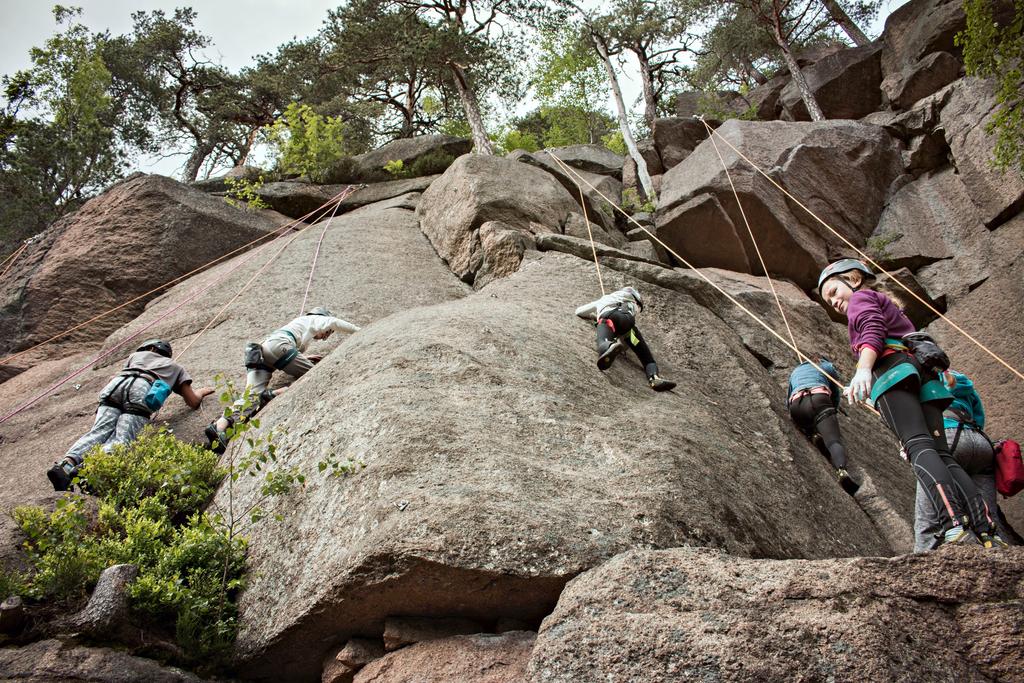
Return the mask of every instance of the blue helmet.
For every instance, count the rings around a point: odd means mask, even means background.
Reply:
[[[845,258],[832,263],[822,270],[819,276],[817,288],[820,296],[823,284],[831,277],[855,270],[862,272],[869,277],[874,277],[874,273],[862,261],[850,258]]]

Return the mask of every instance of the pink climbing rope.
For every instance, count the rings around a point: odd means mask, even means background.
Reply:
[[[316,268],[319,255],[326,233],[331,223],[335,217],[342,201],[351,195],[355,188],[349,185],[337,200],[331,215],[326,221],[316,246],[310,271],[301,305],[299,311],[300,316],[304,314],[314,275]]]

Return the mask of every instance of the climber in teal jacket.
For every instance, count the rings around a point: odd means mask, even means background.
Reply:
[[[985,411],[980,397],[972,381],[963,373],[951,370],[946,373],[949,389],[953,396],[953,402],[943,412],[944,430],[952,455],[970,477],[982,498],[994,515],[1000,537],[1009,543],[1016,543],[1019,537],[1006,520],[997,504],[997,492],[995,486],[995,454],[993,445],[983,430],[985,425]],[[941,517],[919,483],[916,494],[914,527],[915,535],[915,551],[920,552],[933,548],[942,526]]]
[[[821,371],[808,361],[798,364],[791,373],[789,381],[788,400],[790,415],[794,422],[831,462],[840,485],[852,497],[861,486],[848,474],[846,449],[841,437],[837,415],[840,398],[840,393],[834,383],[821,370],[838,381],[840,377],[832,362],[825,358],[820,358],[817,364]]]

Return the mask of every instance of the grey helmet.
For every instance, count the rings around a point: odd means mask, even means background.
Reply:
[[[306,312],[306,315],[317,315],[329,317],[333,317],[333,315],[327,308],[322,306],[318,306],[313,308]]]
[[[632,286],[628,286],[624,288],[623,287],[623,291],[628,292],[633,298],[642,312],[644,306],[642,298],[638,290]]]
[[[144,342],[135,350],[138,352],[149,351],[171,359],[173,354],[171,345],[169,342],[159,339],[154,338]]]
[[[860,260],[849,258],[836,261],[824,268],[819,275],[817,288],[820,296],[823,284],[831,277],[855,270],[862,272],[869,277],[874,277],[874,273]]]

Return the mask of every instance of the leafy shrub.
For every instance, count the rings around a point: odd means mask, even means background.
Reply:
[[[325,172],[323,182],[333,184],[346,184],[357,183],[365,181],[372,181],[374,178],[366,178],[359,170],[354,158],[350,156],[342,156],[331,163]]]
[[[606,135],[601,138],[602,145],[613,152],[622,156],[625,156],[628,152],[623,135],[621,131],[615,131]]]
[[[226,194],[227,202],[236,207],[243,206],[251,210],[259,210],[269,208],[269,204],[262,199],[259,192],[264,183],[264,178],[261,174],[256,181],[251,181],[244,178],[225,178],[224,182],[227,188]]]
[[[634,214],[640,212],[649,213],[653,213],[656,208],[654,203],[649,200],[642,200],[640,195],[637,189],[631,187],[623,189],[622,200],[622,208],[630,214]]]
[[[88,514],[86,499],[59,499],[52,514],[36,507],[17,507],[12,515],[27,538],[25,547],[34,570],[27,577],[19,577],[21,594],[71,608],[86,597],[105,567],[121,563],[137,564],[140,574],[129,590],[130,603],[134,611],[156,627],[171,623],[189,662],[214,661],[228,651],[236,630],[235,596],[242,585],[246,544],[243,538],[231,536],[217,518],[200,511],[227,472],[218,466],[216,454],[179,441],[167,432],[148,429],[132,444],[116,447],[109,455],[96,448],[88,457],[79,477],[100,499],[98,514]]]
[[[400,159],[396,160],[391,160],[384,164],[384,170],[396,178],[404,177],[405,172],[404,161]]]
[[[324,182],[333,166],[345,155],[345,123],[341,118],[320,116],[309,105],[294,103],[289,104],[281,119],[268,128],[267,137],[276,150],[278,167],[285,173],[297,173],[307,177],[314,182]]]
[[[536,135],[516,129],[511,129],[506,132],[500,140],[500,148],[509,153],[518,149],[521,149],[527,152],[534,152],[540,150],[540,144]]]

